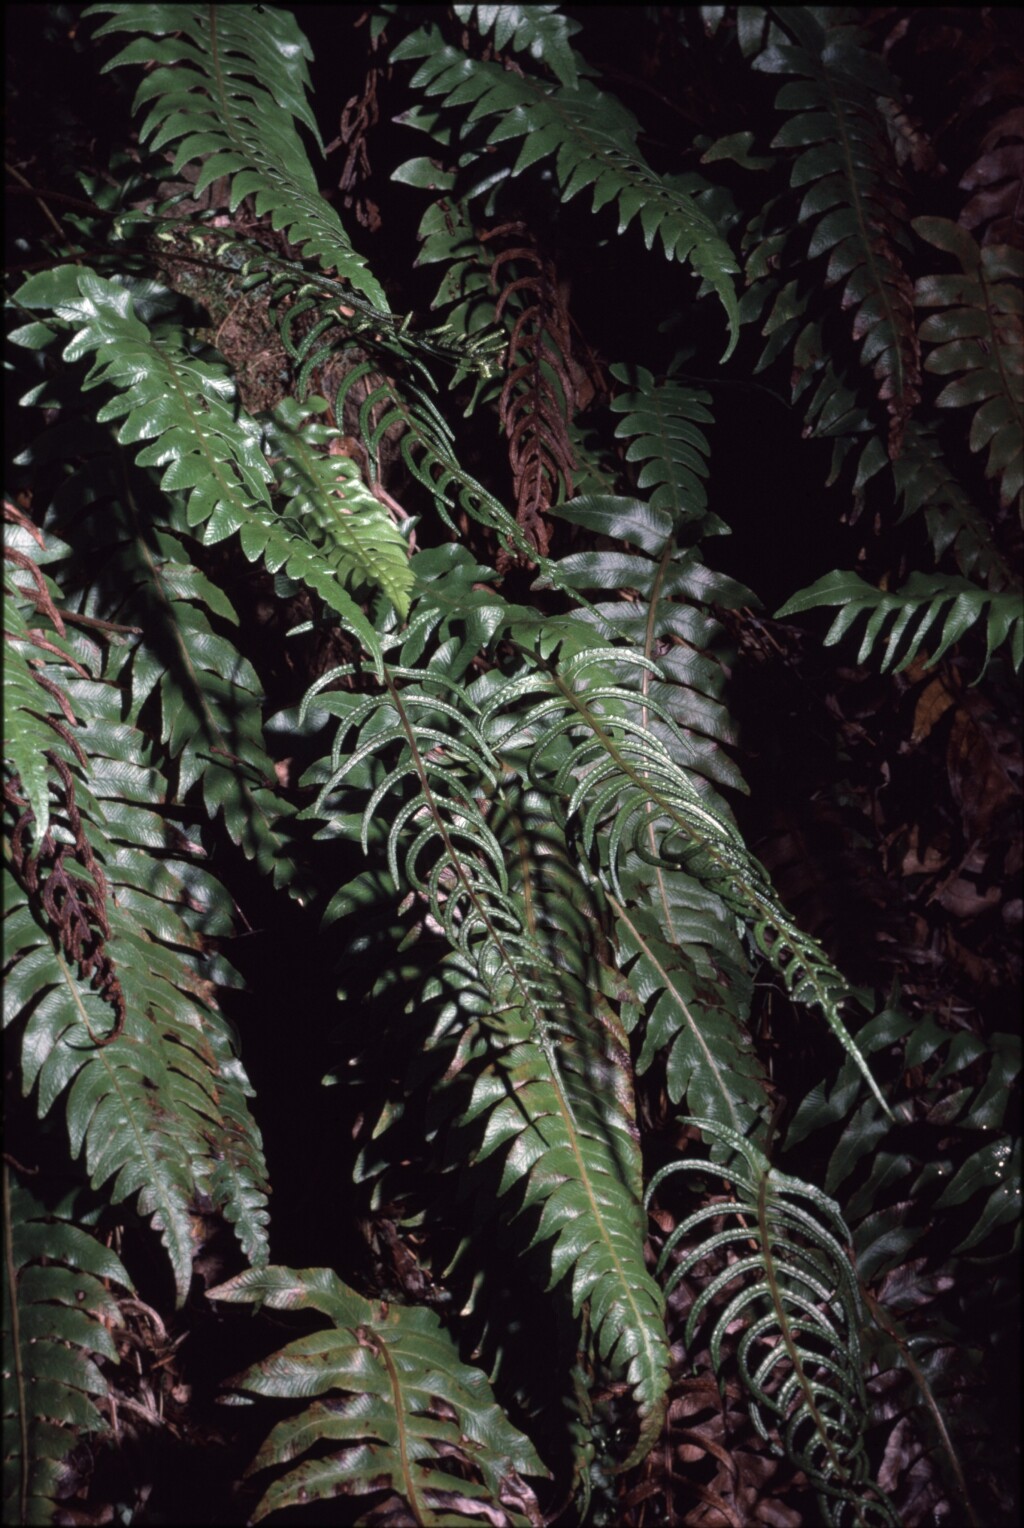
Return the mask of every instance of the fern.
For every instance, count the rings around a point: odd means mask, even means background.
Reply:
[[[49,243],[25,226],[11,337],[25,405],[45,422],[10,466],[5,601],[5,1011],[17,1129],[67,1173],[76,1158],[129,1269],[190,1335],[203,1322],[197,1219],[231,1231],[237,1276],[218,1275],[218,1341],[190,1348],[196,1370],[236,1341],[245,1367],[231,1384],[266,1439],[247,1472],[267,1480],[253,1518],[341,1497],[366,1522],[530,1524],[691,1516],[683,1495],[736,1522],[769,1515],[767,1452],[784,1454],[833,1524],[895,1523],[917,1439],[939,1439],[954,1495],[966,1495],[940,1327],[914,1315],[933,1270],[975,1298],[998,1286],[1017,1182],[1013,1045],[951,1007],[956,1027],[887,1010],[849,1032],[851,1002],[872,1003],[788,911],[753,850],[758,795],[734,817],[743,680],[777,643],[717,538],[730,529],[715,435],[733,397],[790,389],[807,437],[833,441],[829,505],[863,536],[858,575],[833,573],[788,598],[780,614],[833,605],[832,645],[865,614],[860,660],[877,659],[876,686],[985,635],[984,703],[1024,657],[1010,509],[1020,491],[1018,325],[1003,193],[990,228],[978,203],[955,225],[930,216],[929,93],[896,77],[912,22],[790,9],[643,13],[615,55],[616,19],[579,23],[555,7],[462,6],[432,18],[389,4],[368,15],[366,75],[341,110],[341,207],[365,229],[366,259],[320,189],[302,134],[321,148],[309,97],[311,49],[292,17],[271,7],[95,6],[96,38],[129,34],[106,70],[141,69],[139,155],[89,165],[70,197],[17,141],[9,176]],[[68,1484],[114,1405],[103,1368],[126,1308],[99,1280],[130,1287],[74,1194],[52,1215],[11,1187],[4,1328],[19,1371],[7,1413],[5,1501],[29,1521],[114,1509]],[[266,1050],[325,1039],[335,1135],[328,1154],[309,1145],[304,1112],[260,1114],[310,1184],[309,1255],[272,1243],[268,1175],[246,1070],[252,1002],[220,949],[257,906],[232,958],[275,982]],[[440,321],[424,324],[391,211],[411,189],[432,194],[419,234]],[[431,144],[379,191],[373,124],[387,115],[426,134]],[[238,1318],[233,1303],[301,1313],[291,1342]],[[25,1399],[42,1323],[55,1386],[44,1411]],[[367,1239],[365,1253],[325,1197],[324,1160]],[[824,750],[783,717],[771,747],[806,749],[809,778]],[[89,47],[53,14],[47,35],[87,72]],[[960,156],[974,186],[998,187],[980,143]],[[790,567],[777,507],[744,490]],[[309,929],[308,973],[275,915],[287,892],[289,928]],[[824,1027],[800,1027],[792,1005],[816,1009],[843,1049],[828,1065]],[[720,319],[699,300],[712,291],[726,312],[726,357],[706,359]],[[974,824],[986,846],[1008,807],[1008,787]],[[675,1216],[679,1171],[705,1195]],[[935,276],[928,244],[956,257],[961,272]],[[116,1428],[106,1462],[125,1467]]]
[[[96,1359],[118,1364],[119,1358],[111,1328],[120,1326],[123,1319],[110,1283],[131,1291],[132,1284],[118,1257],[62,1214],[51,1214],[3,1163],[4,1244],[3,1329],[5,1361],[4,1414],[4,1516],[25,1525],[52,1522],[62,1493],[65,1460],[82,1435],[103,1436],[110,1429],[97,1403],[108,1396],[107,1380]]]
[[[923,653],[923,642],[945,613],[937,648],[926,656],[933,665],[974,627],[985,622],[986,642],[985,668],[996,650],[1007,644],[1016,672],[1024,659],[1024,622],[1017,593],[990,593],[964,579],[951,576],[914,574],[898,594],[870,587],[857,574],[835,572],[791,597],[778,613],[779,617],[823,605],[842,606],[825,638],[826,645],[838,642],[865,611],[869,617],[856,661],[863,664],[887,632],[887,643],[880,667],[884,671],[892,666],[898,652],[903,652],[895,672],[905,669]]]
[[[520,6],[502,5],[461,5],[453,9],[463,23],[472,20],[481,35],[493,34],[495,47],[501,51],[510,44],[515,51],[527,50],[536,61],[547,63],[564,87],[574,89],[578,84],[577,59],[569,43],[571,36],[580,30],[579,24],[560,15],[557,5]]]
[[[965,229],[940,218],[917,218],[913,225],[916,233],[936,247],[957,257],[963,274],[920,278],[915,289],[916,306],[947,310],[931,314],[920,327],[920,339],[927,347],[925,370],[940,375],[958,374],[944,386],[935,403],[940,407],[974,406],[969,439],[971,450],[978,451],[988,445],[986,476],[999,477],[1001,502],[1024,504],[1024,391],[1019,358],[1024,337],[1019,290],[1020,260],[1014,251],[997,245],[980,249]]]
[[[249,1393],[292,1399],[325,1396],[276,1426],[249,1467],[251,1473],[290,1463],[323,1443],[334,1451],[305,1460],[267,1487],[252,1521],[296,1503],[391,1492],[420,1525],[471,1524],[482,1518],[499,1526],[540,1522],[536,1500],[524,1477],[547,1474],[532,1445],[502,1414],[481,1371],[460,1363],[453,1343],[432,1311],[378,1305],[357,1295],[327,1269],[301,1271],[270,1267],[247,1272],[209,1292],[212,1299],[268,1305],[271,1309],[316,1311],[329,1317],[330,1327],[302,1338],[237,1377],[234,1383]]]
[[[796,220],[810,228],[808,259],[829,255],[826,284],[843,286],[842,307],[853,310],[852,335],[861,345],[861,362],[871,367],[890,418],[889,455],[898,457],[906,421],[919,396],[920,366],[912,315],[913,298],[898,247],[902,238],[898,193],[894,193],[888,144],[875,102],[878,97],[891,97],[896,89],[880,62],[863,49],[864,34],[841,23],[826,25],[811,10],[789,9],[778,18],[796,40],[767,45],[753,60],[753,68],[767,73],[799,74],[802,79],[784,86],[775,99],[776,109],[793,113],[776,135],[772,147],[800,149],[789,178],[792,188],[806,187]]]
[[[168,41],[139,38],[106,64],[105,69],[140,63],[152,69],[136,94],[135,107],[153,102],[139,135],[154,151],[177,141],[172,171],[176,174],[190,164],[200,164],[195,196],[223,175],[231,178],[230,210],[252,195],[258,216],[270,212],[274,228],[285,229],[291,241],[347,281],[385,314],[389,308],[382,289],[354,250],[339,220],[318,194],[316,182],[294,124],[301,123],[321,147],[316,121],[307,102],[309,48],[292,17],[271,7],[244,10],[151,5],[143,9],[97,5],[86,9],[86,16],[113,10],[115,14],[95,30],[98,36],[120,31],[151,33]]]
[[[614,200],[618,205],[620,234],[638,215],[648,250],[659,236],[667,258],[688,262],[719,297],[729,320],[731,336],[727,356],[737,341],[738,309],[731,278],[737,267],[730,250],[692,196],[674,188],[650,169],[636,145],[637,123],[621,104],[582,78],[575,89],[550,90],[528,76],[505,72],[496,65],[478,62],[439,40],[434,27],[426,27],[406,38],[392,53],[393,60],[424,58],[412,82],[429,96],[441,96],[451,105],[470,106],[469,122],[499,114],[501,121],[489,132],[488,145],[526,137],[511,174],[518,175],[553,152],[562,200],[566,200],[593,186],[592,207],[596,211]]]
[[[667,1289],[675,1288],[703,1257],[721,1255],[724,1265],[693,1302],[686,1322],[686,1340],[692,1344],[698,1326],[720,1300],[709,1342],[715,1370],[720,1369],[725,1340],[741,1328],[735,1359],[741,1379],[752,1400],[752,1418],[763,1437],[777,1428],[786,1454],[801,1467],[815,1489],[827,1523],[898,1522],[884,1496],[866,1497],[867,1466],[862,1429],[865,1402],[858,1349],[862,1317],[860,1297],[847,1254],[848,1235],[836,1205],[822,1191],[773,1169],[754,1144],[717,1124],[707,1132],[727,1143],[735,1155],[727,1170],[732,1197],[689,1214],[666,1239],[658,1270],[671,1266]],[[699,1159],[686,1159],[663,1168],[651,1181],[649,1196],[672,1173],[707,1170]],[[726,1227],[700,1239],[697,1248],[675,1259],[674,1254],[702,1225],[720,1217]]]
[[[266,1175],[259,1135],[248,1113],[249,1087],[224,1021],[203,994],[208,977],[200,931],[228,928],[223,889],[197,866],[152,855],[173,842],[169,823],[143,803],[166,797],[167,787],[135,728],[122,722],[119,689],[92,677],[81,662],[49,644],[56,661],[35,671],[36,682],[61,702],[64,755],[45,749],[49,826],[30,839],[35,809],[19,792],[20,778],[9,774],[5,790],[12,863],[4,868],[5,1023],[22,1029],[22,1092],[37,1091],[39,1117],[47,1115],[65,1091],[68,1140],[73,1157],[83,1151],[94,1186],[105,1185],[113,1203],[133,1197],[163,1237],[181,1303],[192,1278],[191,1204],[204,1192],[234,1226],[248,1257],[266,1259]]]

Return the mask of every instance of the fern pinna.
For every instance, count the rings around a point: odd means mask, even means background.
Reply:
[[[834,449],[829,483],[920,537],[921,566],[827,573],[789,596],[779,616],[838,606],[826,648],[867,615],[858,661],[901,676],[966,652],[980,680],[1020,667],[1023,628],[1008,522],[1021,493],[1015,251],[944,217],[910,216],[914,178],[895,146],[910,129],[871,14],[749,7],[644,14],[669,58],[688,52],[684,116],[699,117],[696,80],[719,67],[758,103],[757,127],[694,135],[677,167],[587,48],[588,22],[546,6],[370,7],[370,73],[341,115],[348,192],[365,173],[377,93],[399,81],[421,150],[391,177],[419,221],[419,266],[440,266],[428,319],[414,277],[372,245],[371,199],[348,196],[352,228],[321,193],[306,143],[323,148],[310,98],[312,51],[293,15],[272,6],[95,5],[84,12],[88,59],[130,34],[102,71],[139,71],[136,145],[115,171],[83,179],[72,222],[11,289],[13,365],[44,428],[24,443],[5,513],[5,1007],[23,1146],[5,1164],[5,1338],[15,1358],[5,1402],[5,1509],[17,1521],[64,1521],[86,1497],[69,1462],[77,1447],[116,1452],[125,1355],[148,1277],[186,1328],[211,1308],[251,1355],[217,1374],[251,1452],[244,1476],[251,1520],[340,1498],[360,1522],[527,1524],[643,1520],[646,1500],[695,1496],[727,1521],[742,1521],[741,1444],[792,1490],[803,1521],[895,1524],[908,1491],[879,1432],[889,1392],[907,1428],[937,1432],[951,1500],[969,1495],[937,1362],[918,1359],[897,1291],[924,1228],[891,1197],[905,1178],[936,1215],[970,1216],[949,1267],[1007,1226],[1017,1149],[1004,1096],[1018,1069],[1009,1035],[968,1043],[851,983],[787,909],[740,827],[735,635],[760,628],[757,594],[721,570],[729,509],[715,487],[718,400],[759,371]],[[345,1151],[319,1172],[350,1178],[358,1226],[328,1267],[272,1261],[271,1179],[245,1054],[248,995],[222,950],[245,918],[236,893],[251,873],[288,917],[320,919],[316,953],[340,1000],[323,1033]],[[575,308],[582,232],[612,272],[600,305],[623,310],[622,250],[662,304],[650,336],[614,327],[592,347]],[[826,1075],[786,1067],[769,1032],[771,1005],[807,1010],[806,1046]],[[964,1133],[943,1185],[900,1131],[941,1121]],[[237,1271],[198,1283],[203,1224],[215,1224]],[[718,1397],[724,1441],[681,1420],[696,1393]],[[797,1149],[832,1130],[818,1187]],[[684,1469],[697,1455],[732,1474],[727,1484]],[[924,1067],[918,1119],[902,1084]],[[962,417],[968,471],[948,440]]]

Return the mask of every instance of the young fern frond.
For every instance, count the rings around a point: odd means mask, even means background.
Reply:
[[[322,198],[295,124],[302,123],[322,150],[318,129],[307,99],[309,46],[291,14],[272,7],[149,5],[139,8],[98,4],[86,8],[85,16],[115,12],[93,35],[102,36],[121,31],[156,34],[138,38],[104,66],[105,71],[132,63],[151,68],[136,94],[135,108],[153,102],[139,135],[152,151],[177,142],[172,171],[175,175],[190,164],[200,164],[195,196],[223,175],[231,178],[230,210],[234,211],[246,196],[253,196],[257,217],[270,212],[274,229],[284,229],[292,243],[343,279],[385,314],[389,311],[384,292],[352,245],[334,210]]]
[[[895,1528],[898,1520],[887,1500],[871,1482],[862,1429],[866,1406],[861,1370],[860,1333],[865,1318],[848,1248],[849,1236],[837,1206],[819,1189],[775,1170],[754,1143],[720,1125],[686,1119],[732,1150],[733,1157],[723,1172],[732,1188],[731,1201],[717,1200],[685,1217],[665,1240],[657,1271],[669,1270],[667,1292],[679,1285],[703,1259],[718,1255],[724,1264],[692,1303],[686,1323],[686,1340],[691,1345],[702,1322],[715,1310],[709,1345],[715,1370],[723,1373],[723,1345],[742,1326],[734,1355],[741,1379],[751,1399],[751,1417],[763,1438],[777,1432],[786,1455],[801,1468],[816,1491],[825,1521],[836,1527],[879,1525]],[[708,1172],[708,1163],[689,1157],[662,1168],[650,1181],[648,1200],[673,1173]],[[727,1221],[724,1229],[705,1234],[703,1227],[718,1218]],[[681,1250],[695,1236],[698,1244],[691,1250]]]
[[[425,1528],[458,1525],[474,1528],[482,1519],[496,1528],[533,1528],[542,1521],[532,1488],[523,1477],[548,1475],[531,1442],[505,1418],[482,1371],[460,1362],[456,1345],[433,1311],[369,1301],[346,1286],[328,1269],[296,1270],[274,1266],[243,1273],[210,1291],[210,1299],[288,1310],[313,1310],[329,1318],[328,1327],[301,1338],[236,1377],[232,1383],[250,1394],[314,1401],[302,1411],[277,1424],[249,1466],[249,1474],[292,1463],[316,1448],[318,1452],[287,1471],[266,1488],[251,1521],[300,1503],[355,1497],[390,1492],[390,1504]]]
[[[124,1323],[110,1283],[130,1292],[132,1283],[116,1254],[63,1215],[52,1213],[17,1179],[6,1161],[2,1164],[4,1265],[2,1319],[4,1362],[4,1518],[27,1526],[54,1522],[66,1460],[83,1433],[101,1437],[109,1431],[108,1421],[95,1402],[108,1395],[107,1380],[95,1361],[120,1362],[111,1329]]]

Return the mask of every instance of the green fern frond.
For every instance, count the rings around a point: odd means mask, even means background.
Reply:
[[[1020,289],[1021,253],[1007,246],[990,245],[980,248],[968,230],[943,218],[923,217],[913,220],[914,231],[933,246],[955,256],[962,269],[958,274],[920,277],[915,288],[916,307],[944,309],[929,316],[920,327],[920,339],[927,348],[925,370],[941,376],[952,376],[935,400],[939,407],[973,407],[969,441],[972,452],[988,446],[986,475],[1000,480],[1000,503],[1024,505],[1024,318]]]
[[[93,679],[79,659],[99,656],[88,639],[79,637],[75,659],[49,643],[56,661],[36,670],[49,695],[60,694],[70,766],[48,749],[56,777],[50,782],[49,826],[29,850],[26,830],[33,811],[12,785],[4,800],[20,816],[10,832],[10,867],[4,866],[5,1026],[16,1022],[21,1032],[21,1083],[26,1096],[36,1087],[39,1117],[45,1116],[67,1089],[67,1131],[73,1156],[83,1151],[94,1186],[107,1185],[113,1203],[138,1194],[139,1208],[162,1234],[182,1303],[193,1276],[190,1206],[204,1192],[234,1226],[247,1257],[266,1259],[266,1172],[260,1139],[245,1101],[251,1092],[229,1032],[210,999],[210,977],[230,982],[230,972],[205,958],[203,934],[230,929],[223,890],[197,867],[152,854],[172,847],[176,831],[152,806],[170,795],[144,735],[123,720],[120,688],[115,681]]]
[[[109,1281],[130,1292],[133,1286],[117,1255],[63,1216],[52,1214],[14,1177],[6,1162],[2,1165],[4,1262],[2,1328],[4,1358],[3,1417],[4,1427],[3,1513],[5,1521],[33,1526],[58,1521],[60,1486],[66,1460],[86,1437],[107,1434],[110,1423],[95,1403],[109,1394],[106,1379],[95,1361],[97,1357],[117,1365],[119,1358],[111,1329],[124,1323]]]
[[[913,293],[898,251],[903,235],[895,165],[876,99],[895,95],[897,89],[878,57],[864,48],[865,34],[841,22],[831,24],[806,7],[776,12],[777,21],[795,35],[794,43],[770,44],[753,59],[753,69],[774,74],[797,74],[803,78],[784,86],[776,96],[775,109],[793,113],[774,138],[772,147],[800,149],[790,176],[791,187],[806,187],[796,221],[810,228],[809,259],[829,254],[825,283],[843,286],[843,307],[853,309],[852,335],[861,345],[861,363],[871,367],[890,418],[889,455],[897,458],[906,422],[919,397],[920,367],[918,343],[913,320]]]
[[[639,1418],[639,1440],[630,1462],[642,1457],[660,1426],[668,1374],[661,1302],[643,1266],[637,1148],[609,1077],[612,1065],[589,1031],[585,992],[536,921],[534,900],[515,884],[515,865],[491,821],[491,804],[501,817],[501,769],[485,730],[473,718],[477,697],[446,673],[442,648],[435,663],[420,671],[386,670],[387,695],[377,698],[322,693],[330,674],[311,689],[305,706],[326,703],[343,714],[330,769],[310,814],[330,819],[338,792],[357,771],[397,750],[397,763],[374,769],[359,831],[366,849],[388,799],[387,863],[393,883],[420,896],[454,951],[450,977],[478,1017],[488,1059],[459,1122],[465,1125],[489,1112],[478,1161],[502,1145],[508,1154],[500,1192],[507,1192],[530,1171],[525,1203],[544,1202],[534,1243],[552,1239],[553,1285],[572,1270],[574,1313],[588,1300],[600,1354],[631,1385]],[[350,727],[360,726],[356,747],[343,745]]]
[[[250,560],[261,558],[270,572],[284,571],[316,592],[376,659],[380,648],[373,627],[343,585],[331,561],[306,535],[291,529],[273,512],[268,485],[273,475],[260,446],[260,428],[234,406],[234,385],[224,368],[194,359],[179,342],[157,340],[133,311],[128,289],[83,267],[62,266],[24,283],[17,295],[22,306],[53,308],[75,332],[62,354],[69,363],[95,351],[96,359],[82,386],[87,390],[105,383],[118,390],[97,415],[101,422],[127,415],[116,436],[122,444],[153,440],[137,456],[138,466],[164,465],[160,489],[187,493],[187,526],[205,525],[204,540],[210,544],[238,532],[243,550]]]
[[[950,551],[964,577],[999,592],[1020,585],[1020,580],[996,542],[991,525],[972,495],[965,490],[946,459],[935,425],[914,419],[909,422],[900,459],[891,465],[897,494],[902,506],[902,520],[922,511],[936,562]],[[863,474],[862,483],[871,474]]]
[[[724,639],[723,629],[710,610],[713,604],[731,609],[757,600],[744,586],[704,566],[696,550],[678,546],[670,508],[625,497],[587,494],[551,510],[560,518],[629,545],[637,550],[572,553],[548,565],[533,588],[557,587],[575,593],[600,591],[614,597],[585,601],[572,617],[597,629],[604,641],[622,642],[625,652],[621,665],[611,665],[619,685],[637,688],[636,715],[685,766],[709,780],[745,791],[745,781],[723,748],[737,739],[723,702],[724,675],[721,663],[711,655]],[[635,665],[628,655],[632,650],[655,664]]]
[[[565,797],[567,819],[577,818],[581,842],[614,907],[628,904],[634,855],[656,870],[687,871],[743,922],[758,951],[780,975],[794,1000],[819,1007],[844,1049],[856,1059],[872,1091],[889,1111],[838,1010],[850,989],[813,939],[799,931],[779,903],[764,870],[749,853],[736,829],[697,791],[675,759],[635,714],[635,701],[629,691],[607,680],[607,663],[625,661],[657,671],[651,660],[618,648],[595,649],[590,645],[568,657],[565,643],[557,671],[544,662],[494,692],[481,709],[486,724],[497,710],[516,708],[500,743],[503,756],[510,760],[526,753],[529,775]],[[648,699],[647,704],[671,728],[671,719]],[[540,697],[523,712],[519,703],[532,694]]]
[[[644,367],[614,365],[610,368],[612,376],[629,389],[610,400],[612,412],[626,416],[616,426],[615,437],[628,439],[627,462],[644,462],[637,479],[637,489],[652,489],[648,501],[654,511],[664,511],[671,517],[673,529],[683,524],[691,525],[695,536],[726,528],[707,514],[707,496],[703,481],[708,475],[709,442],[701,426],[712,422],[709,394],[670,380],[657,385],[653,376]]]
[[[453,6],[456,16],[464,23],[472,23],[482,37],[492,33],[495,47],[500,51],[510,45],[517,53],[527,49],[534,60],[548,64],[564,87],[574,89],[578,85],[577,61],[569,39],[580,30],[580,24],[561,15],[557,5],[551,4],[524,6],[505,4],[474,4]]]
[[[638,214],[648,250],[659,236],[667,258],[689,263],[707,286],[718,294],[729,320],[730,340],[725,355],[731,354],[738,332],[738,308],[732,278],[738,267],[728,246],[691,194],[674,188],[648,165],[636,145],[638,124],[619,102],[582,78],[575,89],[548,88],[539,80],[473,59],[442,41],[431,25],[405,38],[392,53],[393,61],[424,58],[412,81],[428,96],[442,96],[447,104],[467,107],[470,123],[492,115],[501,118],[486,140],[491,145],[521,137],[525,139],[512,172],[515,176],[552,153],[556,154],[556,173],[563,202],[591,186],[594,211],[615,200],[619,208],[619,233],[623,232]]]
[[[994,653],[1006,646],[1016,672],[1024,661],[1024,614],[1017,591],[994,593],[953,575],[913,573],[902,590],[892,593],[871,586],[853,572],[834,571],[791,597],[776,614],[779,618],[819,606],[836,605],[841,607],[825,639],[826,644],[836,644],[863,613],[869,616],[856,661],[864,664],[887,631],[887,645],[880,665],[883,672],[892,665],[898,652],[903,654],[894,671],[901,672],[925,651],[923,643],[934,627],[939,643],[925,655],[932,666],[957,642],[984,621],[987,647],[983,673]],[[940,636],[936,627],[944,614]]]
[[[66,726],[69,719],[59,697],[41,683],[37,665],[41,644],[38,628],[32,627],[12,597],[24,588],[16,583],[5,563],[3,722],[5,768],[18,777],[32,814],[32,834],[38,843],[50,828],[50,783],[56,772],[47,755],[56,749],[68,763],[72,762],[72,750],[65,745],[53,725]],[[55,651],[70,656],[62,634],[54,630],[42,639]],[[5,528],[5,547],[9,542],[10,528]],[[26,558],[33,565],[35,559]]]
[[[826,1523],[897,1525],[896,1517],[884,1495],[871,1485],[864,1441],[867,1406],[862,1374],[861,1335],[865,1317],[848,1250],[849,1236],[837,1206],[816,1187],[778,1172],[753,1143],[723,1126],[686,1119],[729,1147],[735,1155],[725,1172],[734,1194],[687,1215],[666,1239],[657,1270],[670,1269],[666,1289],[669,1294],[703,1260],[716,1255],[724,1264],[691,1304],[684,1334],[691,1347],[699,1327],[715,1311],[710,1337],[711,1360],[717,1373],[724,1373],[723,1350],[729,1336],[742,1326],[735,1354],[741,1380],[751,1399],[751,1417],[764,1439],[778,1432],[782,1450],[805,1474],[817,1493]],[[650,1182],[648,1200],[670,1175],[683,1171],[708,1172],[708,1163],[688,1157],[663,1167]],[[702,1227],[724,1218],[725,1228],[705,1235]],[[682,1246],[697,1236],[697,1245],[680,1256]]]
[[[277,487],[284,499],[284,515],[316,525],[332,555],[332,564],[339,579],[355,591],[364,586],[382,589],[403,619],[407,615],[413,579],[406,543],[382,504],[364,484],[358,465],[345,455],[331,454],[331,447],[340,443],[342,432],[326,424],[306,419],[306,415],[327,406],[324,399],[312,398],[301,405],[292,399],[282,400],[267,428],[268,447],[276,462]]]
[[[231,1381],[245,1392],[288,1399],[319,1397],[297,1415],[277,1424],[249,1466],[247,1474],[290,1463],[320,1445],[319,1453],[292,1468],[267,1488],[251,1520],[298,1503],[390,1492],[418,1525],[477,1525],[481,1518],[498,1528],[536,1524],[540,1519],[535,1497],[523,1476],[546,1477],[548,1473],[528,1439],[506,1419],[483,1372],[460,1362],[456,1346],[433,1311],[372,1302],[356,1294],[326,1268],[299,1271],[273,1266],[244,1273],[208,1292],[211,1299],[268,1306],[278,1310],[313,1310],[329,1317],[330,1326],[295,1341]]]
[[[270,212],[273,228],[285,230],[290,241],[341,277],[386,315],[388,306],[384,292],[354,249],[332,207],[320,196],[316,180],[294,123],[301,122],[322,150],[317,124],[307,100],[309,45],[291,14],[273,7],[149,5],[115,6],[105,3],[87,7],[85,16],[116,12],[95,31],[96,38],[120,31],[156,34],[137,38],[103,67],[105,71],[132,63],[151,69],[136,93],[135,108],[153,103],[140,129],[140,139],[154,151],[177,141],[172,174],[191,164],[201,164],[195,196],[223,176],[231,176],[230,210],[252,194],[257,217]]]

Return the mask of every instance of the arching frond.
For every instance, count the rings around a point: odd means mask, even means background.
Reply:
[[[549,89],[540,80],[476,60],[444,42],[430,25],[405,38],[391,54],[395,60],[424,58],[412,81],[430,97],[439,96],[451,104],[470,107],[469,121],[497,115],[500,120],[491,130],[487,143],[495,144],[521,137],[525,139],[512,173],[518,174],[554,152],[561,199],[566,200],[592,186],[594,211],[615,200],[618,204],[620,234],[638,215],[648,249],[659,236],[667,258],[687,262],[720,297],[730,322],[729,354],[737,340],[738,312],[732,277],[737,268],[732,252],[692,195],[673,186],[650,167],[637,146],[637,122],[621,103],[582,78],[575,89]]]
[[[827,644],[837,643],[864,612],[869,616],[856,661],[864,663],[885,634],[887,641],[881,664],[882,671],[892,666],[898,653],[902,655],[894,671],[906,669],[924,650],[923,645],[929,633],[938,638],[938,646],[927,654],[932,665],[977,625],[985,621],[986,643],[985,668],[995,651],[1007,646],[1015,671],[1024,663],[1024,614],[1017,591],[993,593],[957,576],[913,573],[902,590],[893,593],[870,586],[855,573],[835,571],[790,598],[777,614],[781,617],[824,605],[841,606],[825,639]]]
[[[722,1266],[693,1302],[686,1323],[686,1341],[692,1344],[698,1327],[715,1312],[709,1348],[717,1372],[723,1367],[723,1346],[741,1330],[734,1354],[740,1377],[752,1401],[751,1415],[761,1435],[769,1439],[776,1430],[786,1454],[803,1469],[817,1493],[825,1521],[834,1525],[871,1524],[896,1526],[897,1519],[885,1497],[871,1482],[862,1429],[866,1407],[860,1361],[860,1336],[865,1318],[848,1250],[849,1236],[837,1206],[819,1189],[776,1171],[753,1143],[722,1126],[688,1119],[735,1153],[725,1172],[732,1194],[694,1212],[679,1223],[667,1239],[659,1260],[659,1271],[670,1269],[666,1288],[673,1289],[690,1274],[695,1264],[713,1255]],[[648,1197],[673,1173],[709,1171],[706,1162],[689,1157],[662,1168],[651,1180]],[[705,1235],[702,1227],[724,1218],[725,1228]]]
[[[231,178],[231,211],[247,196],[253,196],[257,216],[270,212],[274,229],[284,229],[292,243],[338,274],[385,314],[389,309],[383,290],[354,249],[334,210],[322,198],[295,124],[301,122],[321,148],[318,126],[307,100],[309,46],[291,14],[274,7],[148,5],[141,7],[99,4],[86,8],[85,16],[114,12],[95,32],[97,37],[120,31],[144,33],[104,66],[106,70],[134,63],[149,70],[135,97],[136,108],[152,102],[139,136],[153,151],[176,142],[173,174],[196,162],[201,166],[195,192],[196,196],[223,175]]]

